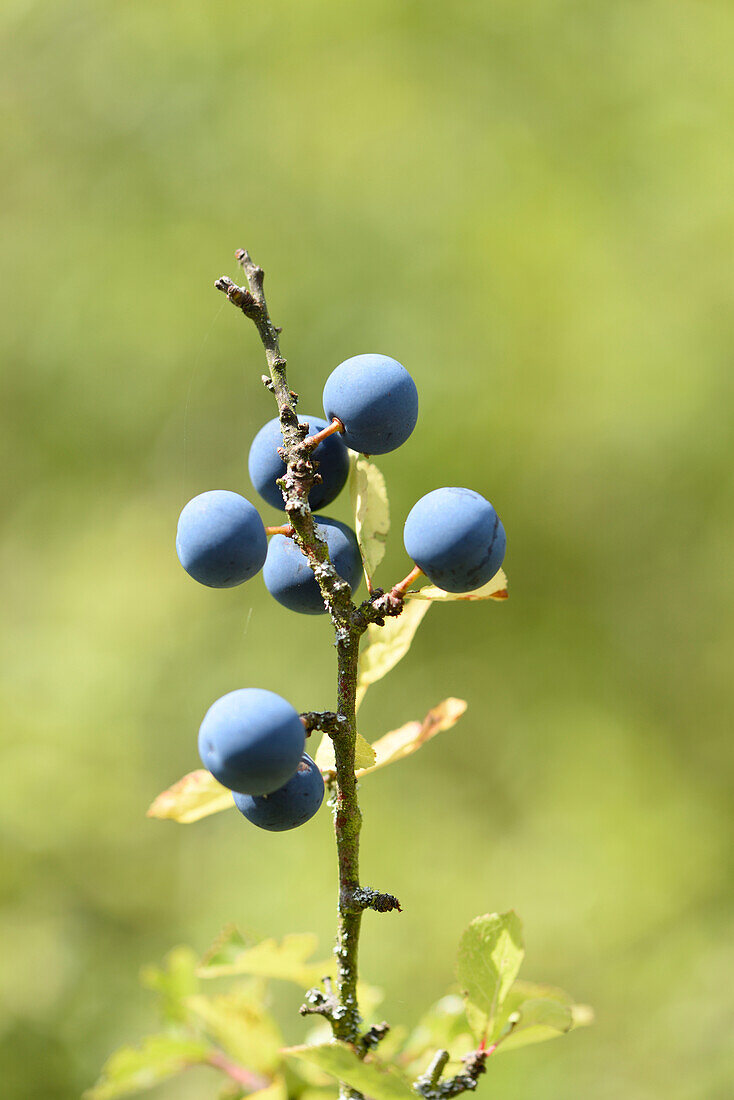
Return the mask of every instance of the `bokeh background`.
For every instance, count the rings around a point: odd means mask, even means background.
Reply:
[[[285,693],[299,709],[330,707],[334,666],[327,622],[292,616],[268,599],[260,580],[224,593],[197,588],[178,567],[172,546],[177,513],[191,495],[216,486],[252,493],[244,465],[251,436],[273,412],[254,330],[213,291],[216,276],[235,273],[233,249],[246,245],[263,265],[302,411],[319,413],[323,380],[345,356],[382,350],[406,363],[421,390],[421,421],[409,444],[384,459],[395,531],[380,579],[390,583],[406,573],[400,526],[415,498],[439,484],[470,484],[492,498],[508,529],[508,604],[434,607],[404,664],[365,701],[362,732],[373,738],[453,694],[470,702],[465,720],[418,755],[364,782],[364,881],[400,895],[404,915],[365,918],[365,976],[386,990],[386,1018],[410,1023],[450,984],[458,934],[476,913],[515,907],[526,925],[526,977],[558,983],[597,1008],[596,1027],[560,1041],[497,1057],[482,1088],[489,1095],[547,1100],[717,1100],[732,1095],[731,663],[734,650],[732,391],[734,344],[734,8],[724,1],[465,0],[448,5],[421,0],[113,3],[96,0],[6,0],[1,11],[2,437],[0,879],[0,1076],[4,1100],[77,1099],[114,1045],[141,1037],[154,1020],[151,997],[136,984],[139,968],[181,941],[203,950],[227,920],[264,935],[315,930],[327,951],[332,936],[335,873],[328,813],[294,835],[256,835],[233,813],[185,827],[144,818],[151,797],[197,763],[195,732],[210,701],[236,686],[259,685]],[[157,1089],[156,1099],[215,1095],[215,1076],[205,1070]],[[289,1013],[282,1022],[294,1040],[302,1025]]]

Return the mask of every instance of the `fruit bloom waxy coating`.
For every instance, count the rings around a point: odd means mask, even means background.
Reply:
[[[506,546],[505,531],[492,505],[477,492],[466,488],[448,487],[434,490],[420,499],[409,513],[404,530],[404,545],[409,556],[420,567],[431,582],[448,592],[465,592],[477,589],[492,579],[502,565]]]
[[[292,538],[277,534],[271,538],[263,573],[265,584],[271,595],[280,603],[291,610],[306,614],[320,614],[325,612],[322,596],[313,572],[305,556]],[[362,565],[359,548],[355,534],[347,525],[326,517],[319,517],[316,527],[318,535],[327,542],[330,559],[339,576],[348,582],[353,591],[357,588],[362,572]]]
[[[323,393],[324,412],[329,422],[336,416],[346,428],[342,438],[346,445],[356,451],[371,455],[386,453],[395,449],[407,440],[416,425],[418,413],[418,393],[412,378],[402,365],[388,356],[374,353],[355,356],[344,361],[329,375]]]
[[[276,481],[286,473],[286,465],[277,453],[283,443],[280,420],[276,417],[264,425],[254,438],[249,452],[248,467],[251,480],[256,490],[263,499],[275,508],[284,509],[284,499]],[[349,470],[349,453],[339,434],[334,434],[321,442],[312,454],[318,462],[318,473],[323,481],[314,485],[309,495],[309,504],[312,511],[320,509],[335,499],[345,484]],[[315,416],[298,416],[299,424],[308,423],[310,435],[314,435],[328,426],[327,421]]]
[[[312,818],[321,806],[324,796],[324,782],[320,771],[312,759],[304,753],[296,771],[282,787],[265,796],[234,794],[234,800],[237,807],[247,820],[260,828],[271,831],[284,831],[298,827]]]
[[[297,711],[279,695],[263,689],[246,688],[233,691],[220,698],[209,708],[200,727],[198,743],[200,756],[204,765],[220,783],[232,790],[243,794],[262,795],[277,790],[292,776],[299,764],[305,743],[304,726]]]
[[[226,490],[212,490],[196,496],[186,504],[179,517],[176,541],[176,551],[180,562],[188,574],[200,583],[213,588],[229,588],[248,580],[262,568],[267,554],[267,538],[262,520],[253,505],[237,493]]]

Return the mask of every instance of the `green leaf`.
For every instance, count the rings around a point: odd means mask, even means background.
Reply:
[[[471,1035],[463,998],[456,994],[447,994],[426,1012],[410,1035],[403,1048],[403,1057],[410,1064],[420,1061],[421,1065],[416,1067],[416,1073],[424,1069],[423,1060],[429,1051],[433,1054],[440,1049],[448,1050],[453,1061],[476,1047],[476,1043]]]
[[[573,1017],[570,1007],[548,999],[531,999],[524,1002],[518,1011],[512,1015],[512,1030],[501,1045],[520,1045],[545,1039],[570,1031],[573,1025]]]
[[[430,584],[416,590],[406,592],[407,597],[416,600],[426,600],[435,602],[458,601],[478,601],[490,599],[501,600],[508,599],[508,582],[504,572],[501,568],[491,580],[481,587],[470,592],[458,593],[448,592]]]
[[[187,999],[187,1007],[203,1025],[207,1033],[227,1054],[244,1067],[263,1073],[271,1073],[281,1062],[280,1052],[282,1037],[276,1023],[258,1000],[257,994],[238,992],[210,996],[196,995]]]
[[[193,1065],[206,1063],[212,1049],[207,1042],[173,1034],[162,1034],[147,1037],[139,1047],[125,1046],[114,1052],[104,1065],[100,1079],[93,1087],[84,1093],[85,1100],[109,1100],[147,1089]]]
[[[173,1022],[183,1022],[187,1016],[183,1002],[185,998],[196,993],[198,989],[198,982],[195,975],[197,956],[192,948],[183,945],[174,948],[166,955],[162,968],[152,966],[144,967],[141,971],[140,980],[143,985],[159,994],[159,1008],[164,1019]]]
[[[273,938],[249,945],[235,926],[228,926],[202,960],[197,970],[198,977],[205,978],[238,975],[250,975],[293,982],[302,988],[307,988],[333,970],[333,961],[309,962],[318,945],[317,937],[312,934],[287,934],[280,943]]]
[[[588,1025],[593,1021],[593,1011],[587,1006],[574,1004],[571,997],[562,990],[549,986],[519,981],[514,984],[504,1004],[498,1024],[498,1051],[507,1050],[553,1038],[570,1031],[577,1027]]]
[[[384,476],[374,463],[361,455],[352,454],[349,484],[350,495],[355,517],[355,530],[361,553],[367,585],[371,587],[373,576],[384,556],[390,525],[388,498]]]
[[[415,1100],[415,1095],[408,1081],[396,1070],[383,1064],[373,1055],[369,1055],[364,1061],[360,1060],[351,1046],[337,1041],[313,1046],[287,1047],[284,1053],[289,1056],[316,1066],[339,1081],[375,1100]]]
[[[491,1042],[495,1037],[499,1014],[520,968],[524,955],[521,925],[515,913],[511,911],[504,914],[489,914],[474,919],[462,936],[459,947],[457,975],[467,1002],[467,1012],[471,1026],[478,1038],[486,1037]]]
[[[186,775],[172,786],[158,795],[147,811],[147,816],[162,819],[172,819],[180,823],[192,823],[206,816],[234,807],[232,792],[223,786],[205,769],[199,769]]]
[[[359,656],[357,684],[357,706],[359,706],[368,687],[382,678],[403,658],[408,651],[419,626],[431,605],[430,601],[416,601],[405,605],[400,615],[386,619],[384,627],[372,623],[365,633]]]
[[[218,977],[220,973],[225,974],[231,973],[228,968],[243,951],[256,945],[258,941],[253,937],[247,938],[233,922],[225,925],[198,963],[197,972],[200,977]]]

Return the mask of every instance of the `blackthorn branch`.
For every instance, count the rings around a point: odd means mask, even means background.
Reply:
[[[279,347],[279,330],[271,320],[263,288],[264,272],[243,249],[235,254],[248,282],[243,288],[224,276],[214,285],[257,326],[269,369],[269,386],[276,398],[283,441],[281,454],[287,470],[278,483],[296,544],[307,557],[335,631],[337,658],[337,715],[317,725],[312,714],[304,715],[306,728],[325,728],[333,740],[335,756],[335,783],[334,816],[339,876],[336,989],[311,990],[302,1011],[324,1015],[330,1021],[335,1038],[351,1043],[364,1056],[376,1038],[367,1042],[361,1034],[361,1019],[357,997],[358,953],[362,914],[366,907],[382,912],[401,909],[397,898],[361,887],[359,880],[359,848],[361,821],[355,773],[357,663],[360,638],[370,623],[382,623],[386,616],[401,614],[405,589],[398,585],[391,593],[376,592],[357,609],[351,598],[351,589],[332,565],[326,541],[320,538],[309,505],[309,495],[319,473],[313,452],[321,441],[344,428],[338,418],[332,416],[328,427],[309,437],[305,424],[300,424],[295,411],[296,396],[288,386],[286,361]],[[341,1095],[351,1095],[345,1085]]]

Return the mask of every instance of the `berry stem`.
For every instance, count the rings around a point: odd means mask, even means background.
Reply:
[[[337,432],[343,433],[345,429],[344,425],[338,418],[334,417],[329,425],[317,433],[307,437],[304,441],[304,446],[308,446],[310,449],[314,449],[325,439]]]
[[[292,537],[294,533],[294,528],[290,523],[278,526],[266,526],[265,531],[268,536],[279,534],[283,535],[286,537]]]
[[[391,594],[396,597],[404,596],[411,585],[418,577],[422,575],[422,571],[419,566],[415,566],[406,577],[392,588]]]

